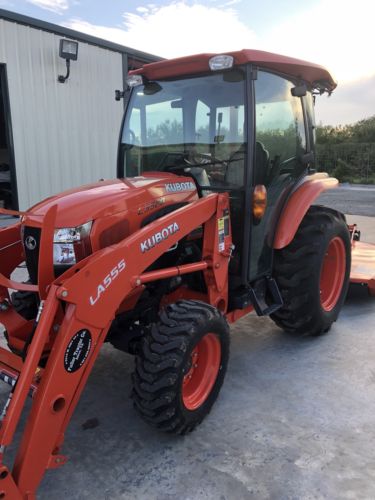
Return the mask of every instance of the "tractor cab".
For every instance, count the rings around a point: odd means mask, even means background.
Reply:
[[[213,192],[228,192],[230,197],[232,235],[235,248],[230,266],[231,287],[237,287],[271,274],[274,235],[279,216],[286,201],[296,185],[313,167],[314,143],[314,124],[313,93],[333,90],[335,83],[325,69],[298,60],[257,51],[246,50],[223,55],[201,55],[150,64],[129,74],[128,82],[130,91],[120,139],[118,170],[118,177],[134,177],[157,171],[192,177],[201,198]]]

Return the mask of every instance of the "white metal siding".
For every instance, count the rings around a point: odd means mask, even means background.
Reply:
[[[66,73],[65,61],[59,57],[59,41],[62,37],[48,32],[0,19],[0,64],[6,62],[13,133],[19,204],[21,210],[50,195],[71,187],[105,178],[116,177],[116,161],[118,136],[123,110],[122,102],[114,101],[114,90],[122,87],[122,57],[120,53],[79,42],[78,61],[71,61],[71,76],[64,84],[57,82],[57,75]]]

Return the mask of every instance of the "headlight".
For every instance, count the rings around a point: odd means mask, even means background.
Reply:
[[[92,221],[91,221],[80,226],[73,228],[61,228],[55,230],[54,235],[53,255],[54,265],[61,266],[71,266],[91,253],[91,247],[89,238],[90,230],[91,232]]]

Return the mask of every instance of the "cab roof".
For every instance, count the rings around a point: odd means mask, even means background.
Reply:
[[[207,53],[166,60],[156,62],[144,65],[142,68],[129,72],[129,74],[139,74],[143,75],[150,80],[155,80],[209,72],[209,59],[215,55],[224,54],[233,56],[234,60],[234,66],[252,63],[260,67],[303,80],[312,86],[330,92],[334,90],[337,84],[327,69],[319,65],[298,59],[286,56],[258,50],[244,49],[240,51],[220,53]]]

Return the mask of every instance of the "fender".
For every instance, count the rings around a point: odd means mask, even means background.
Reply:
[[[323,191],[337,187],[339,183],[337,179],[329,177],[327,173],[317,173],[306,177],[302,183],[298,184],[287,201],[280,217],[273,245],[274,249],[281,249],[285,247],[292,241],[303,218],[313,202]]]

